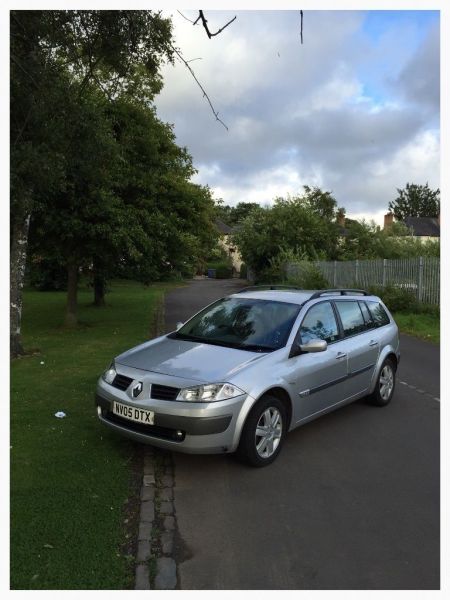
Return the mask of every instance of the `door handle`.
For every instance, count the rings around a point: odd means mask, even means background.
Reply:
[[[347,357],[347,353],[345,353],[339,352],[336,356],[335,358],[337,359],[341,359]]]
[[[369,346],[377,346],[378,344],[378,342],[374,340],[372,340],[369,342]]]

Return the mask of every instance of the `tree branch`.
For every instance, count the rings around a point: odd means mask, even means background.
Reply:
[[[199,10],[199,16],[195,22],[194,25],[199,19],[200,18],[201,20],[204,28],[207,34],[209,39],[219,34],[227,27],[237,18],[236,16],[227,23],[220,29],[216,32],[215,33],[211,33],[208,27],[207,22],[207,21],[202,10]]]
[[[303,44],[303,12],[304,11],[300,10],[300,34],[301,44]]]
[[[178,10],[177,11],[184,19],[188,21],[194,25],[197,23],[199,18],[196,19],[196,21],[191,20]]]
[[[213,105],[208,95],[203,87],[197,78],[194,72],[188,63],[184,58],[180,52],[180,51],[176,49],[172,44],[171,47],[173,51],[190,72],[195,81],[201,90],[203,94],[203,96],[207,101],[217,121],[221,123],[228,132],[228,126],[218,117],[219,113],[215,110]]]

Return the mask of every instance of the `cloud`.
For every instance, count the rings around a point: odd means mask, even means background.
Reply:
[[[276,196],[299,192],[304,184],[317,185],[333,191],[339,205],[345,205],[348,214],[378,215],[392,198],[396,188],[410,181],[439,186],[439,135],[437,122],[439,89],[439,44],[437,27],[432,21],[425,35],[418,36],[419,28],[397,21],[375,40],[364,30],[366,13],[351,11],[308,11],[305,15],[304,45],[300,44],[298,11],[243,11],[237,13],[236,22],[210,41],[201,28],[193,26],[175,13],[174,18],[176,40],[186,59],[201,58],[190,64],[207,91],[220,117],[230,127],[228,132],[215,120],[193,79],[183,65],[167,66],[164,72],[165,88],[156,101],[159,116],[174,124],[178,142],[188,147],[198,171],[195,180],[208,185],[229,204],[245,201],[269,202]],[[235,13],[207,11],[212,30],[226,23]],[[395,38],[406,42],[395,54]]]
[[[440,87],[439,83],[440,73],[440,62],[439,58],[440,40],[438,23],[431,27],[422,45],[402,70],[395,82],[405,101],[413,103],[423,108],[429,109],[438,115],[440,104]]]

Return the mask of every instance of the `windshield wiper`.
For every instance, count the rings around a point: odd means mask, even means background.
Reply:
[[[271,346],[264,345],[258,344],[239,344],[238,348],[251,351],[264,352],[271,352],[277,349]]]
[[[198,336],[193,336],[177,333],[179,332],[174,332],[168,336],[169,338],[195,342],[215,345],[237,349],[250,351],[263,352],[270,352],[276,350],[274,347],[257,344],[245,344],[234,342],[229,342],[216,339],[212,338],[206,338]]]

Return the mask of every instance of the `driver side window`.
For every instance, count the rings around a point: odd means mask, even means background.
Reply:
[[[311,340],[316,339],[326,340],[329,343],[339,339],[339,332],[333,309],[330,302],[322,302],[311,307],[305,316],[299,330],[299,342],[304,345]]]

